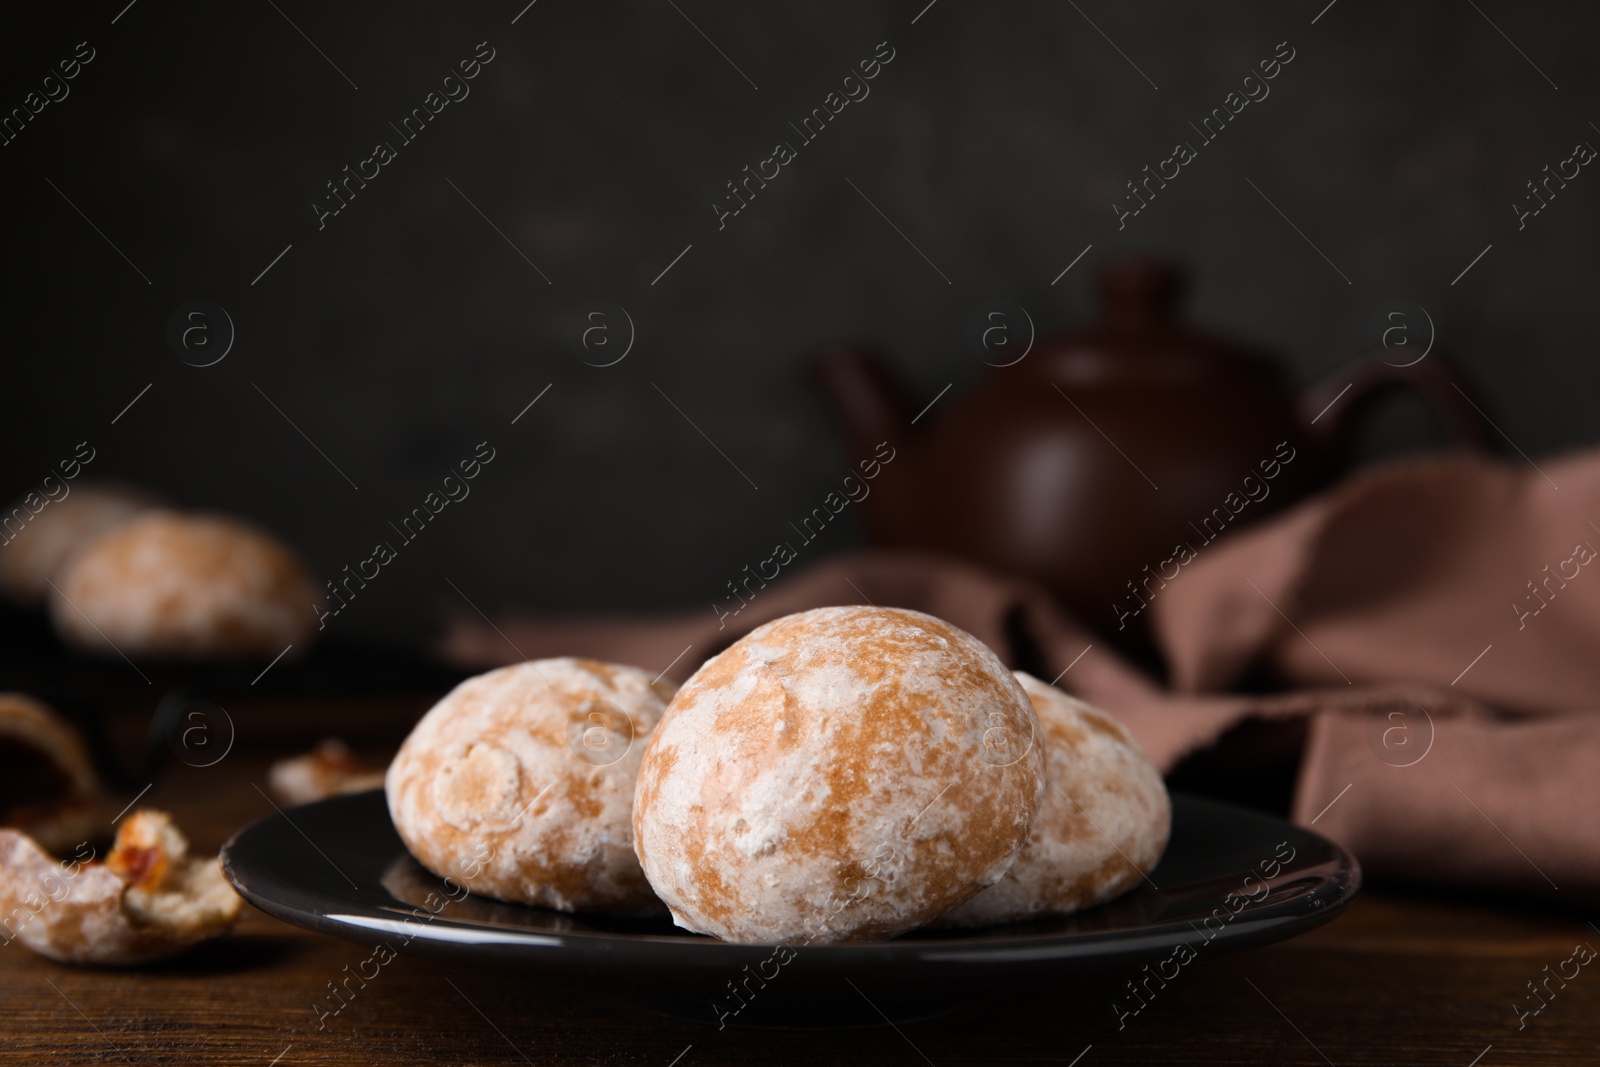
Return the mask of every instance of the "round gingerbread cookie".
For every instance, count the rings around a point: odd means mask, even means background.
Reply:
[[[1170,802],[1161,776],[1125,727],[1091,706],[1023,672],[1015,673],[1036,710],[1042,731],[1047,787],[1025,849],[1002,880],[940,918],[938,925],[979,926],[1070,913],[1116,897],[1139,883],[1161,858],[1170,832]]]
[[[42,605],[51,592],[51,584],[74,554],[96,536],[128,520],[152,506],[151,499],[136,491],[115,486],[81,483],[59,499],[46,502],[33,492],[6,512],[7,517],[29,516],[19,531],[5,530],[6,541],[0,549],[0,592],[16,603],[32,607]],[[36,500],[41,502],[36,514],[30,505]]]
[[[661,911],[633,852],[631,813],[636,777],[644,749],[672,694],[672,687],[635,668],[591,660],[564,658],[527,662],[470,678],[444,697],[417,724],[388,769],[385,785],[391,818],[409,851],[427,869],[482,895],[561,910],[628,915],[650,915]]]
[[[99,535],[78,551],[57,580],[51,599],[52,620],[64,640],[96,654],[182,659],[271,659],[293,644],[297,655],[313,634],[315,590],[299,559],[274,537],[242,521],[216,515],[150,510]]]
[[[916,611],[836,606],[804,612],[766,623],[700,667],[674,698],[643,759],[634,811],[635,844],[645,872],[681,927],[736,942],[819,943],[891,937],[928,921],[1000,879],[1020,852],[1040,801],[1044,781],[1034,712],[1021,688],[994,653],[975,638],[945,621]]]

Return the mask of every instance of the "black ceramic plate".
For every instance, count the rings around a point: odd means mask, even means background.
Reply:
[[[1332,919],[1360,887],[1360,868],[1349,854],[1324,838],[1270,816],[1207,800],[1174,796],[1171,844],[1147,881],[1119,899],[1075,915],[968,931],[919,930],[890,941],[846,945],[773,947],[728,944],[677,929],[668,922],[627,921],[566,914],[472,897],[451,901],[445,884],[413,862],[395,833],[381,791],[331,799],[264,818],[237,833],[221,852],[225,872],[242,895],[257,908],[293,924],[371,946],[386,944],[396,952],[443,955],[471,965],[490,963],[553,976],[599,980],[606,989],[708,1016],[731,1010],[738,989],[783,992],[761,997],[762,1009],[786,1001],[797,1006],[848,988],[842,978],[867,980],[901,1011],[1049,976],[1068,978],[1095,974],[1113,990],[1149,966],[1168,975],[1195,959],[1294,936]]]

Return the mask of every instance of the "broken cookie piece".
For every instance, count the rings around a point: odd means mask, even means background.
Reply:
[[[360,792],[383,787],[384,775],[383,770],[364,770],[357,762],[347,745],[334,737],[322,741],[309,753],[275,762],[269,772],[269,785],[280,800],[292,807],[343,794]]]
[[[0,693],[0,827],[12,827],[29,835],[45,849],[64,852],[91,833],[102,792],[86,746],[77,731],[45,704],[19,693]]]
[[[91,862],[84,845],[72,861],[56,862],[31,837],[13,830],[0,830],[0,944],[15,938],[39,954],[62,962],[117,965],[138,964],[168,957],[229,930],[239,916],[242,902],[225,879],[216,858],[189,857],[187,841],[164,812],[143,809],[129,816],[120,828],[113,848],[103,864]]]

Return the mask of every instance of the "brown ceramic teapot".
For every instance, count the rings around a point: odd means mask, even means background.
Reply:
[[[1016,364],[993,370],[965,395],[937,406],[912,426],[911,408],[881,359],[859,348],[837,347],[817,354],[813,366],[861,456],[886,440],[897,450],[893,470],[862,503],[869,534],[878,544],[939,549],[1044,583],[1093,627],[1137,644],[1144,629],[1144,606],[1212,541],[1324,486],[1347,468],[1362,411],[1387,389],[1409,388],[1420,394],[1454,442],[1482,449],[1486,442],[1481,418],[1468,402],[1465,384],[1437,352],[1407,365],[1398,352],[1376,350],[1349,363],[1306,392],[1297,391],[1274,359],[1187,328],[1177,316],[1184,276],[1172,263],[1124,258],[1100,269],[1101,317],[1087,332],[1043,343]]]

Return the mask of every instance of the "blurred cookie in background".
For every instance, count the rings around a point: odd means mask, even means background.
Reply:
[[[136,489],[114,484],[81,483],[72,487],[63,483],[66,494],[57,498],[30,492],[0,515],[0,595],[23,607],[42,607],[49,596],[51,580],[59,583],[58,574],[81,548],[96,537],[147,510],[156,504],[154,498]]]
[[[98,536],[75,555],[55,583],[50,600],[51,619],[62,638],[79,649],[99,655],[195,660],[272,659],[292,644],[303,649],[313,634],[315,590],[307,571],[294,552],[269,533],[238,519],[217,515],[160,509],[148,511]]]
[[[269,786],[278,799],[291,806],[298,806],[341,794],[361,792],[383,787],[385,769],[364,769],[357,761],[348,746],[338,738],[329,738],[322,741],[309,753],[280,760],[272,764],[269,773]]]

